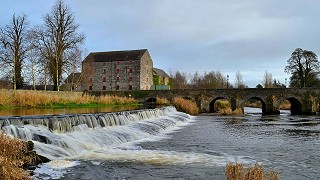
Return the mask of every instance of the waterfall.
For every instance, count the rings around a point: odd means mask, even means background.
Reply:
[[[2,131],[10,136],[16,137],[25,140],[30,140],[34,142],[36,151],[40,154],[52,159],[63,158],[70,158],[79,156],[91,152],[104,151],[116,148],[123,148],[126,144],[147,139],[149,140],[158,136],[164,131],[175,127],[179,125],[185,125],[193,120],[188,114],[177,112],[175,108],[170,106],[162,108],[141,110],[128,111],[112,113],[81,114],[73,115],[28,116],[24,117],[0,117],[0,126]]]

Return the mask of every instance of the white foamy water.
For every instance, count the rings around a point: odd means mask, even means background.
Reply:
[[[191,124],[195,121],[192,116],[176,111],[174,107],[168,107],[164,108],[116,113],[99,114],[50,117],[39,118],[41,117],[22,119],[6,119],[2,124],[2,128],[4,132],[12,136],[25,140],[33,140],[36,152],[54,161],[42,165],[34,171],[35,173],[34,179],[40,178],[59,179],[68,171],[65,170],[80,163],[74,160],[90,160],[98,164],[102,161],[137,162],[154,165],[182,165],[187,164],[197,166],[224,166],[227,162],[231,162],[253,163],[245,157],[237,157],[224,154],[216,155],[201,153],[152,150],[145,150],[137,144],[144,142],[158,141],[165,138],[170,138],[171,133]]]
[[[58,179],[62,178],[65,173],[68,172],[64,169],[76,166],[80,163],[76,161],[58,160],[54,160],[47,163],[43,164],[34,170],[34,174],[36,174],[31,178],[35,180],[41,180]],[[41,178],[38,177],[42,174]]]

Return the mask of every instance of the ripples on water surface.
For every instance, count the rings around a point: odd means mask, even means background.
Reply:
[[[274,170],[280,172],[280,179],[320,179],[320,135],[319,116],[291,116],[286,110],[278,116],[263,116],[255,109],[246,109],[248,116],[201,116],[193,117],[177,112],[172,108],[159,111],[153,112],[152,116],[141,115],[142,119],[122,124],[106,127],[89,128],[85,125],[75,126],[74,131],[62,133],[57,131],[51,132],[41,126],[33,128],[26,124],[24,128],[48,137],[51,142],[47,144],[35,142],[37,150],[54,159],[51,163],[44,165],[37,169],[37,178],[44,179],[51,172],[50,178],[55,177],[62,179],[185,179],[225,179],[224,169],[227,162],[240,162],[246,165],[252,165],[257,162],[262,163],[266,170]],[[47,175],[41,173],[46,171]]]

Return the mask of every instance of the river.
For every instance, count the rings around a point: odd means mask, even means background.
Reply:
[[[261,116],[261,110],[246,108],[246,116],[191,116],[177,111],[171,107],[152,110],[142,110],[104,115],[89,115],[49,117],[42,121],[42,125],[35,123],[39,118],[20,118],[13,120],[1,119],[7,123],[2,123],[3,130],[22,139],[33,139],[37,152],[52,159],[50,163],[39,166],[35,171],[34,179],[173,179],[225,179],[224,169],[227,162],[239,162],[246,165],[262,164],[267,171],[273,170],[280,172],[280,179],[320,179],[320,123],[319,116],[291,116],[288,111],[284,111],[278,116]],[[76,118],[78,123],[72,123]],[[60,127],[65,126],[69,128]]]

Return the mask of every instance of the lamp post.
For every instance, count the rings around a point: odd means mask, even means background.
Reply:
[[[285,85],[287,88],[287,78],[285,78]]]
[[[227,90],[229,88],[229,84],[228,83],[229,79],[229,75],[227,75]]]

